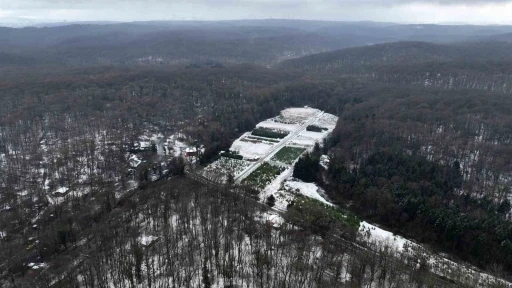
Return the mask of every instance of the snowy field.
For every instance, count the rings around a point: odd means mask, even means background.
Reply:
[[[323,139],[327,136],[328,133],[321,133],[305,131],[298,136],[289,142],[293,145],[295,145],[307,148],[312,148],[317,143],[322,144]]]
[[[282,111],[278,117],[265,120],[256,125],[256,127],[269,129],[279,131],[293,132],[298,130],[300,126],[321,111],[311,108],[289,108]],[[312,147],[317,143],[322,143],[323,139],[329,136],[336,124],[338,117],[330,114],[323,114],[319,119],[312,124],[329,130],[322,132],[318,132],[304,131],[294,138],[290,140],[290,144],[308,148]],[[260,143],[257,138],[251,137],[250,132],[245,134],[233,143],[231,150],[239,152],[243,156],[249,158],[260,158],[266,155],[271,148],[278,143],[262,140]]]
[[[308,107],[304,107],[302,108],[289,108],[282,111],[281,111],[280,116],[277,117],[284,120],[284,121],[297,122],[303,122],[312,117],[321,110]]]
[[[235,152],[244,157],[244,160],[256,160],[267,157],[273,157],[270,162],[276,164],[275,162],[286,169],[280,175],[263,188],[260,197],[262,201],[282,188],[283,184],[293,174],[293,161],[287,157],[286,162],[276,160],[280,150],[286,149],[284,145],[288,145],[291,147],[301,147],[310,150],[314,147],[315,143],[322,144],[323,140],[330,135],[336,124],[338,117],[330,114],[323,113],[319,110],[307,107],[289,108],[282,111],[279,116],[265,120],[255,126],[265,128],[277,131],[285,131],[293,135],[291,138],[281,140],[273,139],[265,139],[251,136],[251,132],[246,133],[232,144],[230,150]],[[289,190],[296,188],[304,192],[305,196],[312,195],[318,195],[310,191],[314,189],[310,186],[305,185],[302,187],[288,187]],[[309,125],[314,125],[328,130],[320,132],[313,132],[306,129]],[[285,205],[289,195],[285,195],[282,202],[278,198],[277,205]],[[278,144],[281,148],[278,152],[274,149]],[[319,200],[323,198],[319,196],[314,199]],[[299,184],[289,184],[299,186]],[[212,170],[216,168],[209,168]]]
[[[291,144],[303,147],[310,149],[317,143],[322,145],[323,140],[329,136],[335,128],[338,119],[339,118],[335,116],[330,114],[324,114],[321,118],[312,124],[312,126],[316,126],[321,128],[325,128],[326,130],[322,132],[304,131],[302,132],[296,137],[290,141],[290,145]]]
[[[230,149],[232,151],[236,151],[240,155],[244,157],[244,159],[257,159],[261,158],[267,154],[277,143],[267,142],[269,141],[246,140],[245,135],[236,140],[232,145]]]
[[[282,111],[279,116],[266,120],[257,124],[257,127],[266,128],[274,130],[291,132],[297,130],[300,126],[302,124],[313,117],[315,115],[320,112],[320,110],[307,107],[302,108],[289,108]],[[336,116],[330,115],[334,117]]]

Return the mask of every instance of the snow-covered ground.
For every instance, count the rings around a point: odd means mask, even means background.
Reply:
[[[257,124],[257,128],[258,127],[266,128],[274,130],[286,131],[291,132],[297,130],[299,126],[320,112],[320,110],[308,107],[303,107],[301,108],[289,108],[281,111],[279,116],[272,118],[268,119]],[[329,115],[326,119],[333,117],[337,118],[336,116],[328,114]],[[324,119],[324,116],[318,120]]]
[[[307,107],[300,108],[289,108],[282,111],[279,116],[265,120],[257,124],[256,127],[266,128],[277,131],[285,131],[291,134],[284,139],[271,139],[253,136],[250,131],[234,141],[229,151],[235,152],[241,156],[247,161],[257,161],[263,158],[270,157],[279,151],[285,144],[291,146],[302,147],[311,150],[315,143],[320,143],[330,134],[336,123],[337,117],[333,115],[323,113],[319,110]],[[287,179],[280,176],[269,184],[265,190],[278,190],[282,183]],[[312,125],[310,124],[329,129],[320,133],[314,132],[306,131],[306,125]],[[206,172],[214,171],[221,165],[214,163],[205,169]],[[243,178],[247,177],[252,172],[256,170],[250,167],[245,167],[247,171],[246,175],[242,171]],[[224,178],[226,173],[218,171],[219,178]],[[293,165],[289,164],[282,167],[287,169]],[[262,165],[261,161],[253,165]],[[267,188],[277,186],[277,188]]]
[[[321,132],[305,131],[301,132],[297,137],[290,141],[290,143],[295,145],[300,146],[311,149],[317,143],[322,145],[323,140],[330,136],[337,123],[338,117],[330,114],[324,113],[326,114],[321,115],[323,116],[311,125],[327,129]]]
[[[130,154],[128,158],[130,160],[128,160],[130,167],[135,168],[137,168],[142,162],[137,155],[131,154]]]
[[[260,194],[260,201],[265,202],[267,198],[272,194],[276,199],[274,208],[281,211],[286,211],[288,205],[293,199],[293,197],[287,197],[288,195],[281,195],[277,192],[282,188],[282,183],[286,181],[286,179],[290,178],[293,172],[293,167],[289,167],[288,169],[283,172],[275,179],[268,185],[266,187]]]
[[[296,179],[290,178],[293,172],[293,168],[290,168],[279,176],[274,182],[267,186],[265,190],[261,193],[260,198],[263,202],[272,194],[276,200],[274,208],[281,211],[286,211],[289,204],[298,196],[304,196],[321,202],[332,207],[334,205],[326,199],[324,191],[314,183],[306,183]]]
[[[289,121],[302,122],[314,116],[318,111],[320,110],[309,107],[304,107],[300,108],[289,108],[282,111],[281,110],[280,116],[285,119]]]
[[[276,228],[280,227],[285,221],[280,215],[274,212],[265,212],[258,215],[257,215],[256,219],[269,224]]]
[[[180,133],[169,136],[165,142],[164,146],[165,154],[169,155],[178,156],[182,156],[188,148],[192,148],[192,146],[188,144],[183,140],[187,139],[182,135]]]
[[[144,246],[148,246],[152,244],[154,241],[158,240],[158,237],[154,236],[143,235],[139,237],[138,240],[139,243]]]
[[[308,197],[319,201],[331,206],[334,205],[327,201],[325,196],[325,192],[314,183],[306,183],[296,180],[291,180],[284,182],[282,190],[293,193]]]
[[[65,187],[61,187],[59,188],[54,192],[56,193],[65,194],[68,190],[69,192],[69,188]]]
[[[294,131],[299,128],[300,124],[288,124],[274,121],[274,119],[270,119],[257,124],[258,129],[259,128],[267,128],[273,130],[285,131],[290,132]]]
[[[47,266],[46,265],[45,263],[29,263],[27,266],[32,269],[36,270],[41,269]]]
[[[417,245],[409,240],[373,225],[364,221],[360,224],[359,234],[360,238],[365,239],[374,243],[378,243],[382,246],[386,245],[392,247],[398,251],[402,251],[405,247],[412,247]]]
[[[255,126],[276,130],[285,131],[292,133],[291,139],[264,139],[252,137],[250,131],[244,134],[232,144],[230,150],[236,152],[247,160],[254,161],[269,156],[269,152],[273,151],[277,145],[283,145],[284,140],[291,146],[303,147],[311,150],[316,143],[322,144],[323,139],[329,136],[336,124],[338,117],[330,114],[322,113],[316,109],[308,107],[301,107],[299,108],[289,108],[282,111],[279,116],[265,120]],[[291,176],[293,172],[293,165],[280,163],[287,169],[265,187],[260,195],[260,199],[263,201],[272,194],[276,199],[276,206],[280,209],[285,209],[287,205],[293,198],[293,194],[299,194],[316,199],[325,203],[329,203],[318,192],[318,190],[311,184],[290,181],[285,188],[283,185]],[[218,170],[219,167],[226,164],[219,161],[226,161],[222,159],[206,167],[205,171],[210,172]],[[327,130],[320,132],[312,132],[306,130],[306,124],[318,126]],[[225,177],[225,173],[218,172],[219,177]],[[228,167],[227,170],[232,169]]]
[[[315,124],[316,125],[323,128],[326,128],[332,131],[336,126],[338,119],[338,117],[334,115],[325,113]]]
[[[306,131],[300,134],[299,135],[299,136],[290,141],[291,144],[307,148],[312,148],[317,143],[321,144],[323,139],[324,139],[326,135],[323,133],[319,133]],[[313,133],[317,135],[305,134],[303,133]]]
[[[232,151],[236,151],[240,155],[244,157],[244,159],[258,159],[266,155],[276,144],[271,142],[263,141],[247,141],[244,135],[242,137],[236,140],[232,145],[230,149]]]

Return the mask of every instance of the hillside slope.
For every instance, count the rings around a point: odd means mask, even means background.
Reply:
[[[314,73],[323,73],[358,76],[388,84],[433,86],[447,89],[460,88],[478,89],[508,93],[512,92],[512,69],[512,44],[503,42],[470,42],[447,45],[422,42],[395,42],[363,47],[351,48],[294,59],[283,62],[280,67],[284,69]]]

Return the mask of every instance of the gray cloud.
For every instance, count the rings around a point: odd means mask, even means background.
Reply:
[[[397,5],[421,3],[444,5],[457,5],[461,4],[468,5],[477,5],[507,3],[512,3],[512,0],[307,0],[303,1],[297,0],[169,0],[71,0],[0,0],[0,9],[43,9],[66,8],[97,8],[112,7],[130,5],[148,5],[171,6],[184,3],[214,7],[219,6],[224,7],[228,6],[235,7],[289,7],[293,6],[296,7],[316,5]]]

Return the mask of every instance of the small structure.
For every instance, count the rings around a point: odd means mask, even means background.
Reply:
[[[186,148],[185,151],[185,156],[188,157],[196,157],[198,156],[198,152],[196,148]]]

